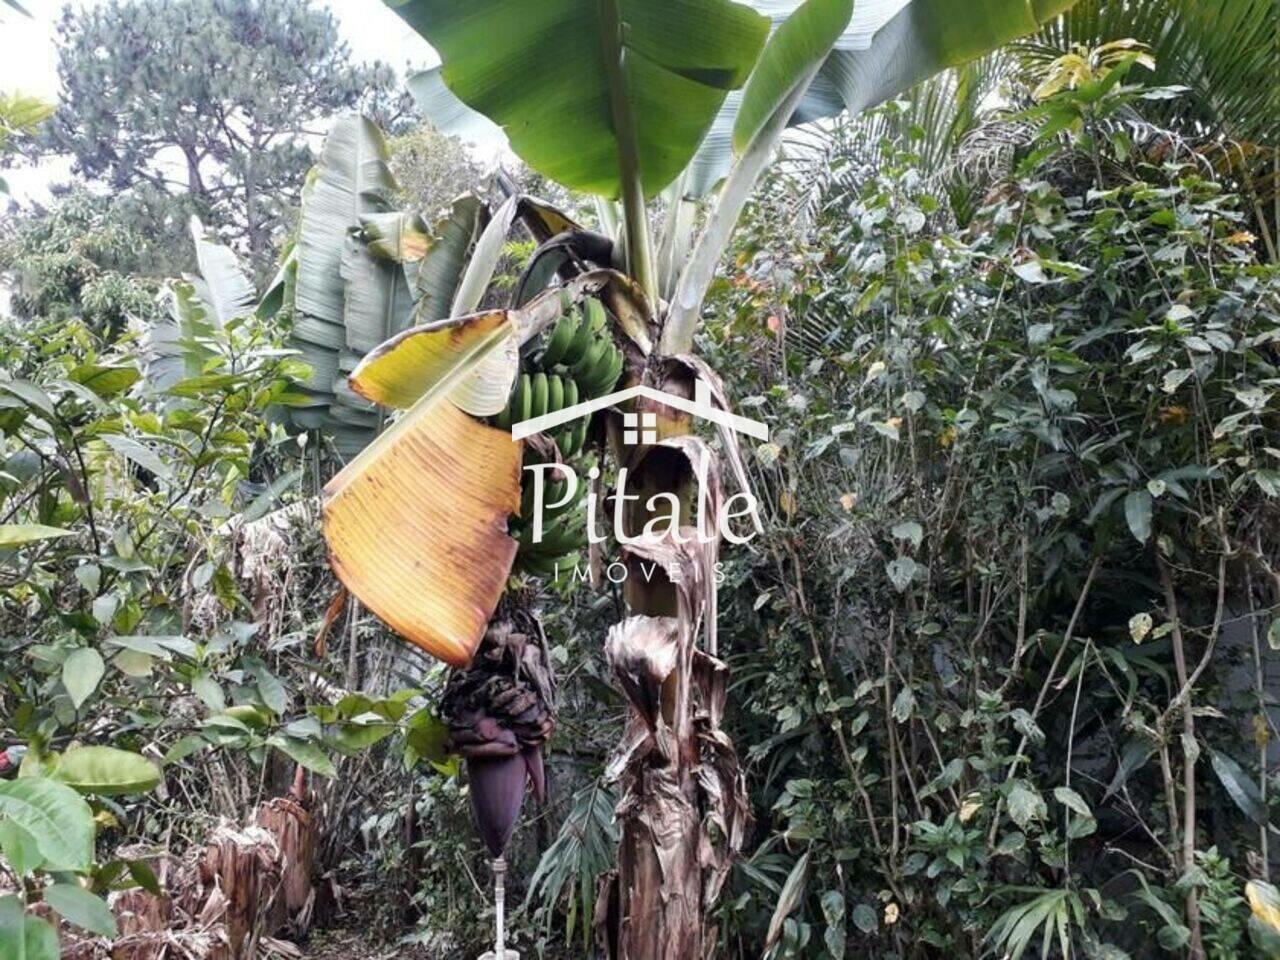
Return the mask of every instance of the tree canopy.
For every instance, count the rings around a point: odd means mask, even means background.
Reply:
[[[384,64],[354,65],[331,12],[307,0],[110,0],[84,10],[67,8],[59,25],[59,75],[64,92],[48,136],[48,149],[72,154],[77,173],[117,189],[143,185],[170,196],[190,195],[205,218],[242,238],[254,259],[269,255],[271,244],[278,243],[313,157],[312,143],[335,112],[361,103],[381,112],[384,122],[398,115],[398,99],[391,91],[395,74]]]

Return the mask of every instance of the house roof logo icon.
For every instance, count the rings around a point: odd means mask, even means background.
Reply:
[[[719,428],[732,430],[765,442],[769,437],[769,428],[765,423],[731,413],[714,405],[710,386],[699,377],[695,382],[695,397],[691,400],[641,385],[631,387],[515,424],[511,428],[512,439],[519,440],[538,434],[634,398],[642,397],[716,424]],[[654,443],[654,414],[624,414],[624,441],[629,444],[637,442]]]

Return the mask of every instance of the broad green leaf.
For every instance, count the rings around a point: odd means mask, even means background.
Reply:
[[[259,666],[254,672],[257,688],[264,704],[277,715],[283,715],[288,708],[289,695],[284,683],[274,674],[264,667]]]
[[[228,247],[210,238],[199,218],[193,215],[190,219],[189,226],[195,249],[200,278],[196,292],[210,308],[214,320],[224,326],[233,320],[253,312],[257,298],[253,284],[237,257]]]
[[[197,382],[207,362],[213,355],[206,341],[216,332],[210,309],[200,298],[193,282],[175,281],[169,284],[166,292],[167,316],[156,322],[147,330],[145,375],[149,383],[159,390],[175,390],[183,382]]]
[[[353,753],[367,748],[379,742],[396,731],[396,725],[382,720],[373,714],[364,719],[342,723],[333,739],[335,744],[344,752]]]
[[[142,377],[140,372],[135,366],[115,365],[107,365],[89,363],[73,368],[67,378],[86,387],[99,396],[106,397],[114,396],[128,389]]]
[[[53,422],[57,419],[56,410],[52,400],[44,390],[38,386],[25,380],[0,381],[0,389],[5,391],[17,397],[27,405],[42,414],[48,420]]]
[[[410,765],[420,759],[424,759],[440,770],[450,757],[448,749],[449,737],[448,725],[427,708],[423,708],[414,714],[408,721],[405,735],[406,749],[406,763]]]
[[[38,541],[72,535],[75,531],[39,524],[0,524],[0,548],[5,548],[19,546]]]
[[[619,196],[623,168],[638,168],[645,194],[651,197],[681,174],[714,119],[728,91],[744,84],[766,38],[768,21],[745,6],[725,0],[685,0],[679,3],[657,3],[647,0],[548,0],[535,4],[504,0],[473,0],[465,5],[448,0],[388,0],[388,4],[441,54],[443,83],[464,103],[504,128],[514,151],[540,173],[575,190],[611,197]],[[615,125],[614,96],[628,106],[635,135],[634,154]],[[608,58],[621,40],[620,69],[614,70]],[[611,35],[610,20],[618,21],[617,35]]]
[[[207,673],[201,672],[193,676],[191,682],[192,691],[211,711],[217,713],[226,709],[226,702],[224,693],[219,683]]]
[[[411,297],[404,285],[402,264],[372,259],[350,236],[360,228],[361,218],[391,211],[397,185],[387,163],[388,153],[382,134],[372,122],[354,113],[336,120],[304,190],[293,268],[282,273],[285,288],[292,286],[295,312],[291,343],[313,372],[304,387],[312,402],[289,410],[292,423],[302,429],[326,429],[341,452],[353,456],[374,436],[379,424],[378,411],[347,388],[346,376],[364,352],[411,323]]]
[[[358,353],[366,352],[388,337],[410,325],[414,316],[415,303],[404,265],[396,261],[378,258],[356,238],[349,236],[344,244],[340,265],[340,275],[344,284],[344,307],[343,320],[348,348]]]
[[[733,130],[733,145],[736,152],[745,152],[761,129],[783,104],[799,83],[806,82],[811,71],[822,63],[849,24],[854,6],[853,0],[805,0],[770,37],[745,87]]]
[[[6,960],[59,960],[60,953],[57,935],[53,927],[43,919],[28,915],[24,911],[22,902],[14,895],[0,897],[0,956]]]
[[[267,740],[270,744],[280,750],[293,760],[314,773],[331,778],[336,777],[336,770],[331,760],[314,742],[285,735],[276,735]]]
[[[163,892],[158,879],[149,864],[144,860],[128,860],[127,869],[131,878],[141,887],[149,893],[158,896]]]
[[[860,903],[852,910],[852,921],[859,931],[865,934],[873,933],[878,928],[878,919],[875,909],[868,904]]]
[[[72,652],[63,663],[61,677],[64,686],[74,705],[78,709],[96,689],[105,672],[105,664],[102,657],[97,650],[90,648],[81,648]]]
[[[70,748],[62,754],[52,775],[55,779],[72,787],[82,793],[107,796],[147,793],[159,783],[161,775],[157,766],[139,754],[107,746],[84,746]]]
[[[141,442],[120,434],[105,434],[101,439],[117,453],[140,466],[162,480],[172,481],[172,473],[168,464],[164,462],[156,452]]]
[[[350,231],[359,227],[361,217],[389,210],[396,183],[387,164],[388,154],[382,134],[372,122],[354,113],[338,118],[327,137],[304,198],[296,248],[298,265],[295,298],[296,310],[322,322],[341,328],[345,310],[345,291],[340,274],[343,251]],[[347,337],[340,332],[338,336],[345,344]],[[383,338],[372,335],[374,344]]]
[[[163,762],[165,766],[171,765],[207,748],[210,744],[202,737],[195,735],[187,735],[175,742],[166,752],[163,758]]]
[[[910,542],[915,548],[919,548],[922,542],[924,532],[921,524],[914,521],[905,521],[895,525],[890,531],[894,538]]]
[[[47,868],[52,870],[84,872],[90,868],[93,855],[94,825],[92,809],[71,787],[42,777],[25,777],[10,781],[0,781],[0,818],[8,818],[24,829],[34,839]]]
[[[1081,817],[1093,818],[1093,814],[1086,801],[1074,790],[1068,787],[1062,786],[1054,789],[1053,794],[1056,800]]]
[[[43,899],[67,921],[90,932],[109,937],[115,937],[117,933],[115,918],[104,900],[74,883],[54,883],[43,890]]]
[[[972,0],[960,11],[952,0],[858,0],[850,28],[824,64],[819,77],[839,93],[845,109],[854,114],[895,97],[943,69],[964,64],[1008,42],[1030,34],[1072,6],[1076,0]]]
[[[824,943],[834,960],[843,960],[846,948],[845,925],[845,905],[843,896],[839,890],[829,890],[823,894],[820,901],[824,919],[827,925],[824,935]]]
[[[27,830],[12,819],[0,818],[0,853],[14,873],[19,877],[26,876],[41,865],[42,857],[36,840]]]
[[[1124,511],[1127,524],[1132,535],[1141,543],[1145,543],[1150,539],[1151,533],[1153,502],[1151,495],[1146,489],[1127,493],[1124,502]]]
[[[1007,807],[1010,817],[1021,829],[1026,830],[1034,820],[1043,819],[1047,814],[1047,807],[1044,800],[1034,787],[1022,780],[1018,780],[1012,785],[1007,798]]]
[[[898,592],[903,592],[910,586],[918,570],[918,564],[912,558],[903,556],[890,561],[886,566],[886,571],[891,583]]]

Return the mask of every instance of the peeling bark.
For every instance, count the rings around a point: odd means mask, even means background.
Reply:
[[[651,518],[642,507],[653,493],[674,493],[680,504],[680,530],[624,546],[623,559],[629,570],[625,597],[634,615],[613,628],[605,653],[631,708],[626,731],[605,775],[622,788],[617,814],[622,829],[617,872],[602,879],[595,924],[601,948],[614,960],[662,960],[712,957],[717,939],[707,922],[750,822],[745,783],[731,739],[720,729],[727,688],[728,666],[715,658],[717,523],[722,493],[718,460],[707,444],[688,434],[688,421],[668,415],[659,418],[661,442],[627,454],[611,427],[620,464],[629,466],[641,500],[627,512],[627,536],[637,537]],[[695,371],[688,363],[672,362],[663,390],[689,397]],[[730,458],[737,473],[736,448],[731,448]]]

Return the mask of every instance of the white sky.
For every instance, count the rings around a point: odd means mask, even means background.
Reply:
[[[19,0],[33,17],[22,17],[0,3],[0,92],[23,91],[52,101],[57,99],[58,87],[55,27],[64,4],[62,0]],[[355,61],[383,60],[401,72],[407,65],[418,69],[439,61],[430,46],[408,27],[384,4],[375,0],[321,0],[335,13],[342,38],[347,42]],[[47,199],[49,184],[69,179],[69,162],[55,160],[4,171],[13,198],[22,201]],[[97,0],[70,0],[73,8],[91,7]]]

